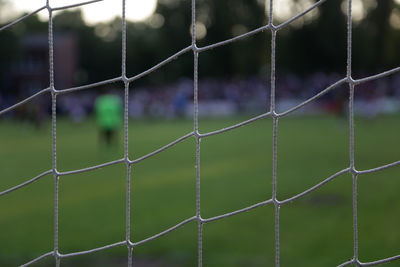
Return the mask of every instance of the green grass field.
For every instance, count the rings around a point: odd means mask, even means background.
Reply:
[[[238,129],[201,140],[201,214],[204,219],[236,210],[270,198],[272,190],[272,120],[267,118]],[[352,218],[352,178],[346,173],[306,196],[281,207],[280,232],[281,266],[335,266],[351,258],[353,253]],[[93,171],[64,177],[60,179],[59,199],[59,247],[62,254],[93,248],[125,240],[125,218],[126,168],[123,163]],[[132,167],[132,241],[139,241],[166,229],[195,214],[195,139],[190,138],[165,151]],[[349,165],[348,132],[347,122],[329,116],[286,117],[279,121],[278,136],[278,198],[282,200],[303,191]],[[53,242],[54,181],[50,174],[39,181],[0,198],[0,266],[16,266],[52,250]],[[264,206],[247,212],[204,225],[203,266],[274,266],[274,210],[272,206]],[[358,177],[359,252],[361,261],[369,261],[400,254],[400,166]],[[50,124],[39,130],[28,124],[4,120],[0,122],[0,191],[21,183],[51,168],[51,137]],[[123,154],[122,131],[119,145],[111,148],[99,145],[94,121],[88,120],[81,124],[75,124],[60,117],[57,122],[57,167],[59,171],[67,171],[121,158]],[[368,169],[400,160],[400,115],[379,117],[372,121],[361,118],[355,119],[355,163],[358,170]],[[134,252],[136,266],[197,266],[197,224],[192,222],[165,236],[137,247]],[[129,151],[131,160],[144,155],[191,131],[193,127],[191,120],[131,120],[129,131]],[[126,246],[61,261],[63,266],[125,266],[127,251]],[[231,125],[248,118],[200,119],[199,126],[202,133]],[[33,266],[52,266],[55,259],[49,258]],[[398,261],[384,266],[400,266]]]

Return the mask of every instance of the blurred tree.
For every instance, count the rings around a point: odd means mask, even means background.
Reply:
[[[277,39],[277,64],[279,72],[294,72],[300,74],[318,71],[344,73],[346,58],[346,16],[341,9],[342,1],[326,1],[319,8],[312,20],[304,21],[303,26],[290,27],[280,30]],[[144,22],[127,22],[127,74],[131,76],[148,69],[167,57],[190,44],[191,2],[186,0],[159,0],[155,15]],[[85,24],[80,8],[70,11],[56,12],[54,19],[55,32],[73,32],[79,39],[79,84],[94,82],[118,76],[121,72],[121,18],[116,18],[108,23],[101,23],[93,26]],[[399,5],[394,0],[376,1],[376,6],[370,9],[363,20],[353,24],[353,69],[373,71],[399,65],[400,30],[391,27],[390,20],[394,9],[399,9]],[[198,0],[196,21],[198,32],[198,46],[204,46],[234,37],[266,24],[267,20],[263,0],[232,0],[228,1]],[[270,61],[270,32],[266,31],[240,41],[202,53],[200,59],[200,77],[215,76],[253,75],[263,71]],[[34,15],[11,28],[0,33],[0,41],[2,49],[0,69],[20,55],[19,47],[20,37],[27,33],[47,32],[48,24]],[[175,80],[183,76],[192,77],[193,58],[190,54],[179,58],[179,63],[170,64],[165,68],[139,80],[136,84],[147,82],[158,84]],[[293,0],[293,3],[300,3],[299,0]],[[6,0],[0,0],[0,4],[5,3]]]
[[[341,10],[340,1],[327,1],[318,8],[319,13],[318,17],[311,22],[302,26],[301,28],[288,27],[278,34],[277,55],[278,64],[287,71],[303,74],[318,71],[330,72],[334,71],[343,73],[345,71],[346,53],[346,20],[345,16]]]
[[[190,30],[191,26],[191,1],[179,0],[159,0],[156,12],[164,17],[165,21],[161,29],[153,29],[146,24],[134,23],[128,23],[129,43],[134,49],[130,50],[128,56],[128,68],[132,68],[134,73],[140,72],[137,66],[141,66],[141,71],[156,64],[161,60],[190,44],[191,40]],[[232,0],[228,2],[222,1],[202,0],[197,3],[197,14],[196,21],[198,34],[204,31],[204,36],[198,36],[198,46],[202,46],[227,39],[264,25],[266,21],[264,7],[258,0]],[[241,41],[235,44],[219,48],[217,53],[204,52],[201,56],[201,65],[208,67],[200,69],[201,76],[226,76],[234,73],[243,75],[257,73],[267,61],[266,55],[267,39],[265,34],[259,34],[246,41]],[[159,76],[157,72],[153,74],[153,82],[157,82],[159,77],[159,83],[168,80],[174,80],[179,77],[184,76],[192,77],[193,73],[192,67],[193,61],[191,57],[181,57],[179,60],[180,64],[174,64],[164,70],[164,77]]]
[[[4,69],[5,68],[6,68],[11,61],[14,61],[18,59],[20,55],[20,40],[19,36],[16,32],[12,31],[5,31],[0,34],[0,44],[1,49],[0,58],[0,73],[2,73]]]
[[[203,0],[198,3],[199,9],[197,17],[198,21],[206,26],[207,34],[204,39],[199,40],[199,45],[207,45],[228,39],[265,25],[267,22],[264,5],[256,0],[239,0],[223,1]],[[259,72],[260,68],[268,62],[269,44],[267,40],[269,33],[260,33],[254,36],[222,48],[217,48],[219,53],[213,53],[207,52],[201,55],[201,61],[208,67],[202,71],[202,75],[210,75],[219,76],[236,74],[247,75]]]
[[[354,43],[357,45],[354,47],[355,63],[354,68],[372,71],[374,72],[396,66],[398,66],[400,59],[399,46],[400,48],[400,31],[397,29],[392,27],[390,23],[391,14],[397,9],[398,11],[400,5],[393,0],[389,0],[385,1],[376,1],[375,7],[370,10],[365,17],[362,22],[355,27]]]

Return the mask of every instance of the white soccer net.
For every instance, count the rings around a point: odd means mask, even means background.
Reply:
[[[352,11],[352,0],[348,0],[347,21],[347,75],[331,85],[316,95],[296,106],[282,113],[276,113],[275,96],[275,64],[276,36],[278,31],[322,4],[327,0],[320,0],[302,12],[283,23],[278,25],[273,24],[274,0],[270,0],[269,17],[268,24],[230,39],[202,47],[196,46],[196,0],[192,0],[192,40],[190,45],[144,72],[131,77],[126,77],[126,33],[125,0],[122,0],[122,50],[121,75],[112,79],[82,86],[59,90],[54,87],[53,40],[53,12],[59,10],[91,4],[102,0],[89,1],[61,7],[52,7],[50,1],[47,0],[44,6],[0,28],[2,31],[47,8],[49,15],[48,23],[49,69],[50,86],[20,102],[0,111],[0,116],[10,111],[42,94],[50,94],[52,98],[52,168],[25,182],[0,193],[0,197],[26,186],[49,174],[53,174],[55,190],[54,205],[54,250],[46,253],[21,266],[28,266],[50,256],[54,256],[58,267],[62,259],[95,252],[125,245],[128,249],[128,266],[132,266],[133,248],[142,244],[158,238],[192,221],[197,221],[198,227],[198,266],[202,266],[203,224],[248,211],[264,205],[275,205],[275,265],[280,266],[279,214],[280,208],[286,204],[304,196],[345,173],[350,173],[353,178],[353,233],[354,245],[353,258],[339,265],[344,266],[352,265],[361,266],[372,266],[400,259],[400,255],[395,256],[370,262],[360,262],[358,255],[357,179],[359,175],[378,171],[395,166],[400,165],[400,161],[395,162],[372,169],[364,170],[356,170],[354,162],[354,89],[357,85],[393,74],[400,71],[399,67],[371,76],[356,80],[352,78]],[[350,141],[349,145],[350,157],[349,166],[301,193],[284,200],[277,200],[277,136],[278,120],[303,107],[343,84],[348,84],[350,93],[349,100],[349,131]],[[198,57],[202,52],[246,38],[265,30],[270,30],[272,35],[271,44],[271,74],[270,111],[229,127],[206,133],[198,133]],[[215,135],[249,124],[265,117],[273,117],[273,189],[271,198],[242,209],[210,218],[201,218],[200,205],[200,140]],[[56,160],[56,118],[57,96],[102,85],[113,83],[121,80],[125,84],[124,109],[124,158],[81,169],[64,172],[57,171]],[[58,205],[59,179],[65,176],[89,171],[124,162],[126,166],[126,239],[119,242],[88,250],[65,254],[59,252],[58,232]],[[129,84],[165,65],[179,56],[189,52],[193,52],[194,58],[193,74],[194,106],[194,130],[169,144],[140,158],[132,160],[128,158],[128,118]],[[196,141],[196,211],[193,216],[166,230],[148,238],[137,242],[131,242],[130,238],[131,210],[131,200],[130,177],[131,167],[137,163],[155,155],[190,137],[194,137]]]

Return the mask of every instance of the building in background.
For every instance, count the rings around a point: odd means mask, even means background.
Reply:
[[[4,75],[6,82],[2,84],[1,92],[3,96],[0,106],[4,108],[20,101],[32,95],[49,86],[49,43],[47,34],[42,33],[30,34],[24,36],[21,41],[21,55],[17,60],[9,62]],[[55,88],[60,89],[67,88],[73,86],[75,81],[78,63],[78,59],[77,38],[72,34],[61,34],[55,34],[54,43],[54,70]],[[33,101],[19,108],[16,112],[21,117],[25,116],[36,121],[41,119],[50,108],[50,103],[45,96],[41,96]]]

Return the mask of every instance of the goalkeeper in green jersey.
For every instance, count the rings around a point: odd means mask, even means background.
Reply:
[[[116,95],[109,94],[100,96],[96,99],[95,106],[95,110],[97,122],[99,127],[100,137],[100,141],[105,140],[106,144],[109,145],[114,141],[116,141],[116,137],[118,130],[122,125],[122,121],[123,109],[121,99]]]

